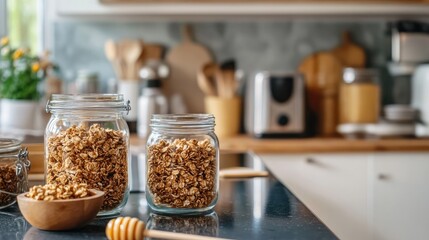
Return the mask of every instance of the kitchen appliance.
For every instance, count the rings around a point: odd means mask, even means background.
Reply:
[[[247,86],[246,93],[246,129],[249,133],[261,138],[268,137],[301,137],[305,135],[306,126],[305,111],[305,105],[304,82],[302,75],[298,73],[273,72],[263,71],[257,73],[250,80]]]
[[[427,47],[429,44],[429,24],[416,21],[398,21],[391,23],[389,28],[391,49],[390,60],[387,67],[393,83],[392,96],[394,104],[409,104],[412,98],[411,81],[412,76],[417,67],[421,64],[429,61],[429,48]],[[401,96],[400,98],[394,97],[396,96]]]
[[[147,65],[141,69],[140,74],[141,79],[144,80],[144,86],[141,94],[138,100],[137,130],[138,136],[141,138],[146,138],[150,133],[150,120],[153,114],[168,114],[168,103],[167,99],[162,92],[161,85],[162,87],[162,79],[168,75],[168,68],[165,64],[157,65],[153,65]],[[163,69],[164,67],[166,72],[167,71],[165,75],[159,73],[159,69]]]
[[[399,21],[392,24],[391,34],[392,48],[391,57],[394,62],[414,63],[418,63],[426,61],[429,59],[429,48],[422,47],[428,44],[429,40],[429,24],[421,22],[413,21]]]
[[[418,67],[415,72],[412,78],[412,93],[411,106],[419,110],[419,122],[416,126],[416,137],[429,137],[429,96],[427,92],[429,88],[429,64],[423,64]]]
[[[398,101],[398,99],[394,99],[394,103],[399,104],[409,104],[418,111],[420,122],[416,123],[415,128],[415,135],[418,137],[429,137],[429,98],[426,93],[429,88],[429,64],[427,64],[429,61],[429,23],[413,21],[399,21],[391,24],[390,30],[391,36],[391,62],[387,65],[393,81],[393,92],[398,96],[409,96],[404,100]]]

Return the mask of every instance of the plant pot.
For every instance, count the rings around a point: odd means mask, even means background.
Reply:
[[[0,104],[0,128],[4,130],[18,129],[29,130],[34,130],[38,124],[39,101],[25,100],[1,99]]]

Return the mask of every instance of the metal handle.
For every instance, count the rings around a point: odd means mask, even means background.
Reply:
[[[378,179],[381,180],[389,180],[390,178],[391,177],[387,174],[381,173],[378,174]]]
[[[45,109],[46,113],[49,113],[50,111],[50,101],[49,98],[46,104]]]
[[[128,115],[130,110],[131,110],[130,100],[127,100],[126,105],[126,112],[127,110],[126,115]]]
[[[316,163],[316,160],[313,158],[310,157],[306,159],[306,162],[310,164]]]

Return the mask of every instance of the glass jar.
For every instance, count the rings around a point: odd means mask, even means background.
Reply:
[[[8,207],[16,202],[16,195],[28,191],[28,181],[27,176],[30,166],[30,162],[28,159],[28,153],[27,149],[23,149],[19,140],[14,139],[0,138],[0,209]]]
[[[374,123],[378,122],[380,111],[380,88],[377,82],[378,78],[378,72],[373,69],[367,69],[345,68],[343,71],[343,81],[340,87],[339,107],[340,123],[355,123],[359,124],[370,123]]]
[[[76,95],[53,94],[47,104],[47,111],[52,113],[45,131],[45,171],[46,183],[63,185],[85,183],[91,188],[105,192],[104,200],[99,215],[109,215],[119,213],[124,206],[129,196],[128,177],[128,163],[131,157],[129,149],[129,129],[123,117],[130,109],[129,102],[125,103],[122,94],[98,94]]]
[[[218,177],[219,167],[219,145],[217,137],[214,132],[215,118],[210,114],[185,114],[181,115],[167,114],[153,114],[151,120],[151,133],[148,139],[146,149],[147,158],[146,173],[146,196],[148,204],[154,212],[173,214],[196,214],[206,212],[213,209],[217,201],[219,181]]]

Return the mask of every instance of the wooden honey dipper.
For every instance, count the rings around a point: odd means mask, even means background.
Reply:
[[[106,228],[106,235],[109,240],[142,240],[146,237],[166,239],[181,240],[223,240],[221,238],[209,237],[205,236],[188,234],[171,232],[156,230],[151,230],[145,229],[145,223],[136,218],[124,217],[118,217],[118,218],[110,220]],[[224,240],[228,239],[223,239]]]

